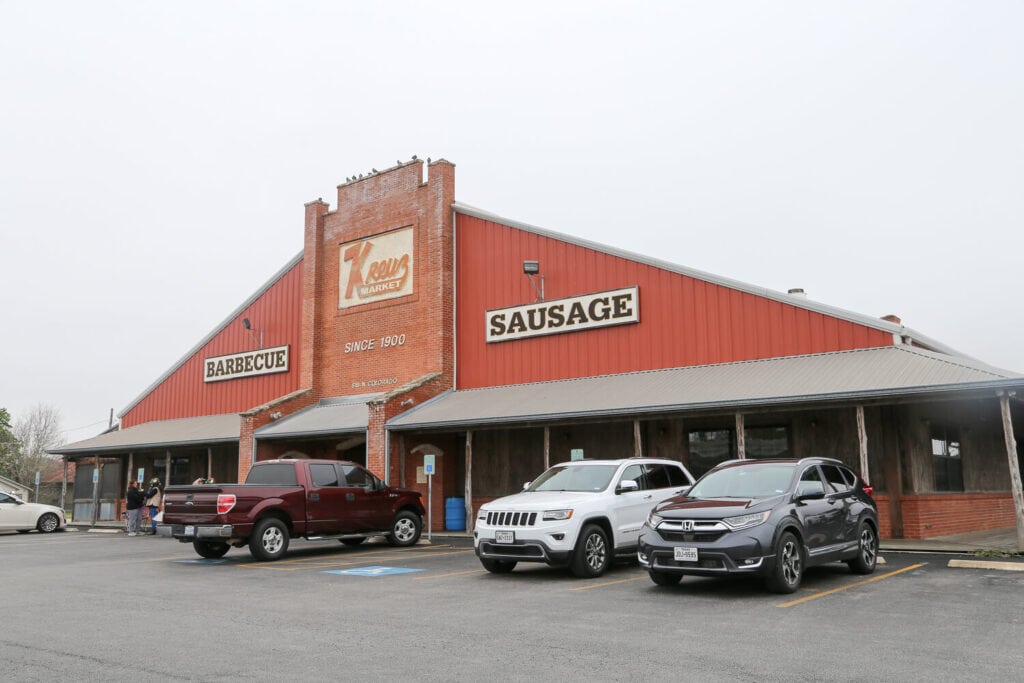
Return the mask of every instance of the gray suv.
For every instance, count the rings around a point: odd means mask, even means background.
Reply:
[[[638,559],[656,585],[676,585],[684,575],[709,576],[750,575],[763,577],[769,590],[786,594],[798,590],[805,568],[832,562],[845,562],[854,573],[869,574],[875,569],[879,535],[877,509],[870,490],[851,469],[836,459],[807,458],[799,460],[738,460],[722,463],[707,473],[685,494],[667,499],[653,508],[638,538]]]

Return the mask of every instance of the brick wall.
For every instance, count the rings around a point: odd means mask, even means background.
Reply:
[[[903,495],[902,508],[904,539],[920,539],[1013,526],[1016,522],[1013,500],[1009,493],[1001,494],[958,493],[946,494]]]

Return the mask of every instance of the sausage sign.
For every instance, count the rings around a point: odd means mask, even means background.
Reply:
[[[618,325],[639,322],[639,310],[638,287],[632,287],[494,310],[486,312],[486,341],[490,343]]]

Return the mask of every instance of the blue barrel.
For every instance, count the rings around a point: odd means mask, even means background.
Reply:
[[[446,499],[446,504],[445,529],[451,531],[464,531],[466,527],[465,497],[452,497]]]

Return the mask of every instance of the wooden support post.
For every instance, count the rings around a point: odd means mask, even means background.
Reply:
[[[133,459],[134,453],[130,451],[128,455],[127,466],[127,477],[125,486],[127,487],[134,478],[133,471],[134,464]]]
[[[870,485],[868,450],[865,420],[864,409],[863,405],[856,405],[856,412],[861,476],[865,483]]]
[[[642,457],[643,453],[640,424],[639,419],[635,419],[633,422],[634,442],[634,457]]]
[[[466,431],[465,461],[465,494],[466,516],[466,527],[467,531],[472,531],[474,524],[472,498],[472,431]]]
[[[547,470],[550,466],[550,427],[546,426],[544,428],[544,469]]]
[[[212,477],[212,462],[213,458],[212,447],[207,447],[207,477],[208,479]]]
[[[745,446],[745,436],[744,417],[742,413],[736,413],[735,418],[736,439],[737,447],[737,458],[742,459],[746,459]]]
[[[66,510],[66,499],[68,479],[68,455],[62,455],[63,467],[63,472],[60,505],[61,508]]]
[[[402,488],[406,486],[406,460],[407,454],[404,433],[399,433],[399,465],[400,469],[399,476],[399,484]]]
[[[1004,435],[1008,459],[1012,491],[1016,516],[1018,550],[1024,552],[1024,489],[1022,483],[1017,450],[1017,444],[1014,434],[1009,402],[1010,398],[1016,392],[999,392],[1000,405]]]

